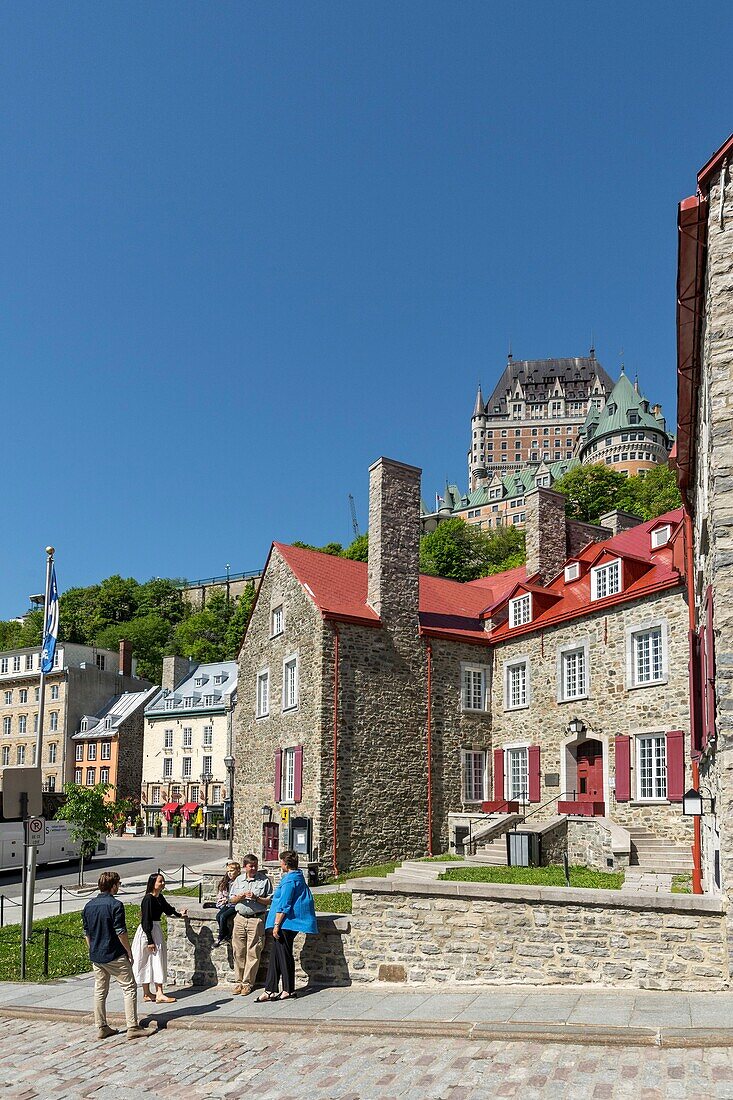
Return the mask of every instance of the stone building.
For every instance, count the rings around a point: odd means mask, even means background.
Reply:
[[[678,807],[685,778],[686,639],[678,620],[685,617],[679,511],[648,524],[614,512],[602,528],[565,520],[562,497],[548,489],[535,489],[527,496],[528,566],[467,584],[418,575],[420,470],[382,458],[370,470],[369,565],[274,543],[239,658],[239,695],[235,721],[239,765],[235,799],[236,836],[270,860],[288,842],[329,871],[447,849],[450,814],[498,811],[508,802],[537,803],[548,817],[559,814],[600,816],[652,832],[654,838],[682,844],[688,835]]]
[[[602,408],[592,403],[579,434],[578,459],[582,464],[612,463],[617,472],[630,476],[642,474],[658,465],[668,463],[672,440],[666,429],[666,422],[659,403],[652,407],[639,390],[638,380],[632,384],[622,367],[621,375]]]
[[[45,721],[41,764],[43,785],[48,792],[61,791],[65,783],[74,780],[75,756],[72,738],[85,714],[93,714],[122,692],[138,692],[152,686],[135,675],[136,664],[129,642],[122,641],[118,652],[64,642],[57,644],[53,668],[45,677]],[[40,688],[40,646],[0,652],[0,767],[30,765],[34,762]]]
[[[114,790],[109,792],[110,802],[120,798],[139,800],[142,772],[144,724],[144,706],[159,690],[155,685],[142,691],[132,692],[128,691],[114,697],[94,714],[85,714],[72,738],[74,749],[74,782],[88,786],[103,783],[111,784]]]
[[[696,194],[680,203],[678,217],[677,339],[678,343],[678,437],[676,459],[679,482],[691,536],[690,605],[690,695],[692,702],[694,782],[704,796],[700,838],[702,879],[705,890],[723,890],[733,902],[733,291],[733,188],[730,165],[733,154],[733,134],[698,172]]]
[[[186,658],[171,656],[163,659],[162,686],[145,707],[145,726],[141,789],[141,813],[150,829],[158,816],[169,818],[179,813],[189,825],[205,812],[210,823],[225,818],[231,783],[224,760],[232,755],[232,717],[237,691],[237,666],[234,660],[195,665]]]

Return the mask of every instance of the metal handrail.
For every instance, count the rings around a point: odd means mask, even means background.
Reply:
[[[523,821],[526,821],[527,819],[553,803],[558,801],[572,794],[572,801],[576,801],[577,791],[578,790],[574,789],[571,791],[566,791],[562,792],[550,799],[545,803],[537,807],[529,813],[523,813]],[[516,822],[514,827],[516,832]]]

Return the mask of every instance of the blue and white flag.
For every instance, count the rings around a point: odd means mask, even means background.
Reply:
[[[59,619],[59,599],[55,573],[55,566],[53,566],[51,574],[45,625],[41,655],[41,669],[45,674],[53,669],[55,651],[58,637]]]

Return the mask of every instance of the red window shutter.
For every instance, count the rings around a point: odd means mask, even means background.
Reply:
[[[528,747],[528,775],[529,797],[529,802],[539,802],[541,798],[540,746],[534,745]]]
[[[629,736],[623,735],[615,737],[615,796],[617,802],[629,801],[631,796],[630,740]]]
[[[689,650],[688,687],[690,699],[690,712],[691,744],[693,755],[698,757],[702,748],[703,740],[703,666],[704,660],[702,640],[695,631],[689,631]]]
[[[294,801],[297,803],[302,800],[302,778],[303,750],[303,746],[297,746],[294,751]]]
[[[666,732],[666,741],[667,798],[670,802],[681,802],[684,794],[685,763],[684,756],[684,732],[680,730]]]
[[[504,773],[504,753],[502,749],[494,749],[494,800],[504,800],[504,788],[505,784]]]
[[[274,770],[274,798],[275,802],[280,802],[281,798],[282,780],[282,750],[278,749],[275,753]]]
[[[712,586],[707,588],[706,599],[706,621],[704,635],[704,644],[705,658],[703,703],[704,711],[703,734],[703,748],[708,740],[715,736],[715,713],[716,709],[715,688],[715,656],[713,616],[713,595]]]

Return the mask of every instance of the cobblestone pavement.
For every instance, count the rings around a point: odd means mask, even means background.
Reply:
[[[733,1098],[733,1050],[713,1050],[576,1046],[533,1043],[480,1042],[458,1039],[415,1040],[364,1036],[347,1040],[342,1036],[311,1036],[299,1043],[278,1034],[275,1024],[271,1036],[172,1031],[153,1032],[150,1037],[129,1044],[124,1035],[99,1043],[89,1025],[0,1019],[0,1092],[19,1100],[56,1100],[98,1096],[108,1100],[148,1100],[152,1097],[183,1100],[241,1096],[250,1084],[250,1094],[266,1100],[287,1095],[324,1100],[390,1100],[394,1098],[461,1100],[482,1096],[576,1100],[685,1100],[696,1095],[727,1100]]]

